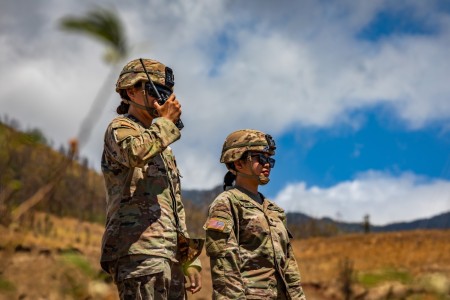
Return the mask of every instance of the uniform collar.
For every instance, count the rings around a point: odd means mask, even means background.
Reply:
[[[130,114],[129,115],[128,113],[123,116],[125,117],[144,127],[143,123],[138,119],[134,116]]]

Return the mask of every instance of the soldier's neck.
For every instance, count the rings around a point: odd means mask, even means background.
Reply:
[[[254,194],[257,195],[258,193],[258,188],[259,184],[252,178],[250,178],[239,176],[239,172],[238,175],[236,179],[235,185],[243,188],[249,192]]]
[[[136,109],[132,106],[130,106],[128,113],[138,119],[144,126],[146,128],[150,127],[150,126],[152,123],[153,119],[149,114],[147,111],[140,109]]]

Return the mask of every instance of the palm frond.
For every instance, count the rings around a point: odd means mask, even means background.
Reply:
[[[117,54],[119,59],[127,56],[128,48],[122,23],[118,16],[112,11],[101,8],[97,8],[89,12],[83,17],[78,17],[68,16],[61,19],[60,24],[61,29],[69,31],[84,33],[104,42]]]

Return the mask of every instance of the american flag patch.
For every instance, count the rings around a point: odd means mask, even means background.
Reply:
[[[217,230],[219,231],[223,231],[225,227],[225,225],[224,221],[220,221],[219,219],[215,218],[211,218],[208,222],[207,229]]]

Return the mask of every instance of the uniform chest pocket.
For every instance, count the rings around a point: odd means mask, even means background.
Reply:
[[[162,177],[167,176],[167,171],[164,163],[161,157],[160,156],[156,156],[156,157],[149,161],[145,167],[144,166],[144,171],[147,177]]]
[[[271,216],[267,216],[267,221],[270,226],[275,227],[279,225],[279,221],[278,219]]]
[[[265,238],[268,234],[270,232],[269,225],[262,211],[256,208],[252,209],[243,211],[242,215],[240,219],[240,240],[242,244],[246,244],[245,248],[251,247],[248,245],[258,246]]]
[[[276,207],[272,207],[268,209],[267,208],[266,212],[268,223],[272,226],[280,226],[280,224],[283,224],[283,220],[282,216],[283,216],[284,212],[283,210]]]
[[[160,155],[152,159],[148,163],[145,167],[145,172],[148,177],[167,177],[170,173],[171,178],[175,183],[179,183],[179,178],[181,175],[178,169],[175,161],[173,157],[166,157],[164,161]]]

